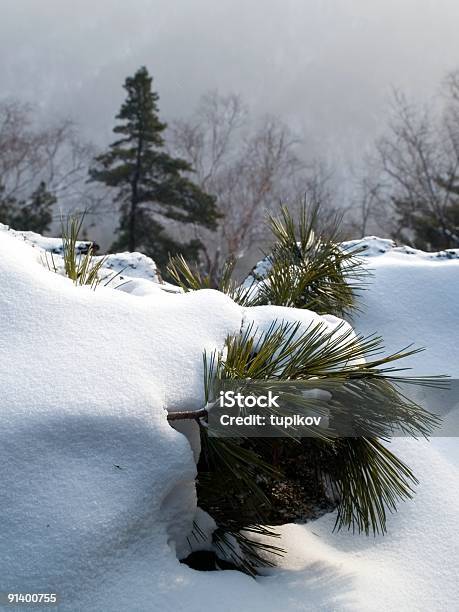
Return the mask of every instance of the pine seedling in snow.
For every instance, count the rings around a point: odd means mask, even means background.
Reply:
[[[84,213],[83,215],[70,217],[65,224],[62,222],[63,271],[65,275],[72,280],[75,285],[80,286],[89,286],[94,290],[104,281],[104,285],[111,283],[122,271],[104,278],[102,272],[107,257],[95,257],[93,244],[89,244],[84,253],[78,247],[79,237],[84,219]],[[45,261],[48,269],[56,273],[61,272],[52,253],[45,253]]]
[[[320,409],[320,401],[304,398],[303,391],[317,389],[331,392],[334,415],[354,419],[354,429],[361,437],[341,438],[326,432],[311,438],[284,437],[280,442],[287,453],[297,453],[308,446],[318,473],[330,483],[338,498],[337,528],[347,528],[368,533],[385,532],[387,512],[396,510],[398,502],[411,498],[417,480],[409,468],[384,446],[379,438],[387,439],[395,426],[406,435],[426,436],[437,426],[436,418],[403,395],[397,385],[402,381],[418,384],[437,384],[437,380],[404,377],[393,363],[417,351],[402,351],[396,354],[376,358],[382,349],[381,338],[356,337],[347,329],[327,331],[321,323],[301,332],[300,324],[275,323],[262,335],[250,326],[243,334],[228,337],[224,353],[204,356],[205,388],[206,401],[209,406],[217,395],[218,383],[224,381],[288,381],[290,386],[297,383],[299,392],[294,398],[296,412],[306,414],[312,409]],[[272,467],[273,438],[224,438],[209,436],[206,424],[200,421],[202,451],[198,467],[198,505],[212,515],[219,527],[214,536],[217,548],[245,572],[255,574],[257,567],[272,564],[263,553],[282,554],[282,549],[253,538],[253,534],[276,537],[276,532],[264,526],[269,524],[271,499],[262,486],[265,481],[283,478],[282,466]]]
[[[398,383],[439,384],[437,380],[408,378],[393,364],[417,351],[408,349],[381,358],[382,342],[380,337],[358,338],[344,325],[330,333],[319,324],[300,333],[300,324],[278,322],[260,336],[252,327],[239,335],[228,338],[224,354],[205,356],[205,379],[206,401],[211,397],[213,383],[224,380],[286,381],[299,383],[301,391],[318,388],[332,393],[334,410],[338,419],[354,417],[353,426],[359,437],[341,437],[325,434],[309,438],[242,438],[234,439],[210,437],[206,426],[200,421],[202,452],[198,467],[198,504],[215,518],[218,528],[214,535],[217,547],[244,571],[254,575],[258,566],[272,564],[265,559],[264,553],[281,554],[283,550],[253,537],[253,533],[275,536],[274,530],[263,527],[269,523],[272,500],[262,484],[284,479],[282,462],[273,462],[274,449],[281,449],[284,456],[295,459],[307,454],[320,478],[328,482],[338,501],[336,528],[347,528],[368,534],[385,532],[387,513],[396,510],[398,502],[411,498],[417,481],[412,471],[381,442],[390,438],[391,427],[411,436],[427,436],[437,424],[436,418],[403,395]],[[269,217],[269,225],[275,241],[270,254],[266,257],[267,271],[261,277],[252,272],[253,282],[240,287],[232,281],[234,263],[230,261],[222,268],[217,288],[245,307],[269,304],[309,309],[319,313],[341,315],[355,309],[358,292],[365,288],[366,270],[362,267],[358,251],[346,251],[337,243],[338,222],[325,236],[317,231],[319,207],[307,208],[304,204],[297,223],[284,206],[279,218]],[[210,279],[189,266],[183,257],[170,259],[168,271],[184,291],[211,288]],[[318,408],[318,403],[304,398],[299,394],[293,399],[297,412]]]
[[[282,207],[280,217],[268,216],[268,225],[275,242],[270,252],[265,258],[268,269],[265,276],[257,276],[254,272],[252,281],[241,285],[233,280],[235,264],[234,258],[230,258],[225,262],[217,276],[217,282],[213,284],[209,275],[202,274],[197,266],[193,267],[181,256],[171,257],[166,271],[184,291],[212,288],[220,290],[242,306],[278,305],[309,309],[321,314],[332,314],[340,316],[356,307],[356,296],[365,286],[365,279],[369,273],[362,267],[357,250],[346,250],[338,243],[339,217],[328,230],[326,236],[317,230],[320,211],[319,205],[309,207],[304,202],[299,215],[299,220],[295,221],[286,207]]]
[[[339,225],[338,217],[325,236],[317,230],[320,209],[318,205],[308,208],[304,203],[296,223],[286,206],[282,207],[280,217],[269,216],[268,224],[275,240],[271,253],[267,257],[269,268],[265,277],[258,280],[256,296],[252,301],[252,305],[274,304],[312,310],[320,314],[333,314],[340,316],[356,307],[356,294],[364,288],[364,280],[368,272],[363,269],[356,251],[346,251],[339,245],[337,237]]]
[[[99,273],[105,261],[104,258],[94,261],[93,247],[90,244],[87,251],[83,254],[77,250],[77,243],[84,219],[84,214],[79,218],[74,216],[70,218],[62,229],[63,253],[65,272],[66,276],[72,280],[75,285],[88,285],[95,290],[101,281]]]
[[[216,282],[212,280],[210,275],[202,273],[197,266],[191,266],[181,254],[170,258],[167,267],[167,271],[170,276],[184,292],[203,289],[215,289],[224,293],[230,297],[237,303],[244,306],[251,305],[251,288],[246,288],[233,280],[234,270],[236,264],[236,260],[230,257],[225,261],[218,274]]]

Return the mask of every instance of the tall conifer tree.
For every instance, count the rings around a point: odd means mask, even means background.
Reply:
[[[116,118],[118,122],[113,131],[121,137],[110,146],[108,152],[97,157],[90,173],[92,179],[103,183],[117,190],[116,199],[121,213],[117,239],[112,248],[116,250],[127,249],[131,251],[139,250],[152,257],[161,265],[167,262],[169,254],[180,253],[196,259],[202,245],[199,240],[193,239],[181,244],[167,233],[163,223],[166,218],[186,224],[196,224],[215,230],[218,216],[214,197],[204,192],[186,176],[193,169],[186,161],[169,155],[164,148],[163,133],[167,125],[158,119],[158,94],[152,90],[152,78],[144,66],[133,76],[126,79],[124,87],[128,95]]]

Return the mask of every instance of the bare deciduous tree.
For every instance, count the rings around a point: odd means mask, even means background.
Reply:
[[[264,231],[263,221],[264,213],[292,194],[292,187],[297,185],[298,176],[304,172],[305,166],[297,152],[297,142],[287,127],[277,117],[264,117],[261,121],[251,122],[247,109],[239,97],[233,94],[223,96],[214,91],[203,96],[195,114],[188,120],[176,121],[171,128],[171,145],[177,153],[189,161],[195,170],[195,179],[204,190],[217,196],[217,204],[223,219],[217,236],[208,234],[204,237],[206,265],[211,274],[217,272],[223,258],[228,256],[239,257]]]
[[[384,199],[385,195],[383,189],[380,167],[371,156],[366,155],[361,166],[358,170],[353,172],[354,177],[352,194],[350,198],[351,203],[349,209],[351,213],[351,221],[350,225],[353,235],[363,239],[373,228],[380,227],[383,231],[387,230],[387,223],[385,211],[387,212]]]
[[[0,181],[3,199],[26,200],[39,185],[44,183],[57,199],[61,205],[68,209],[74,207],[81,209],[92,207],[99,198],[87,185],[87,172],[88,164],[94,153],[93,147],[81,141],[75,125],[68,119],[57,120],[47,125],[39,125],[32,107],[14,100],[0,102]]]
[[[457,229],[452,222],[451,212],[457,205],[456,185],[459,179],[459,92],[456,88],[459,81],[453,80],[450,85],[447,107],[438,113],[433,107],[421,109],[412,104],[400,93],[395,93],[392,119],[387,134],[377,142],[377,151],[381,172],[377,192],[378,202],[386,205],[387,227],[395,238],[427,248],[433,245],[459,246],[459,240],[455,239]]]

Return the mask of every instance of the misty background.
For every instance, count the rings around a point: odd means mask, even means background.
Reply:
[[[454,0],[207,0],[132,0],[128,2],[77,0],[73,2],[62,0],[0,0],[0,98],[33,103],[44,121],[56,117],[68,117],[75,121],[82,136],[101,149],[113,141],[114,118],[125,96],[121,83],[143,64],[154,77],[153,87],[159,94],[160,117],[167,122],[190,115],[204,92],[239,93],[253,115],[276,114],[294,131],[305,159],[325,159],[345,200],[352,187],[354,172],[384,127],[393,90],[403,90],[412,100],[427,101],[439,94],[444,76],[459,66],[459,4]],[[112,220],[105,218],[105,225],[96,229],[96,238],[106,244],[117,219],[114,207]]]

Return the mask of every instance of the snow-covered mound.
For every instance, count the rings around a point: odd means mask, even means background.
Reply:
[[[459,249],[451,249],[435,252],[427,252],[415,249],[406,245],[398,246],[392,239],[384,239],[373,236],[369,236],[365,238],[342,242],[342,248],[347,251],[358,251],[360,257],[371,258],[387,254],[390,255],[404,255],[415,256],[415,260],[442,260],[459,259]],[[258,262],[253,268],[244,283],[245,287],[251,287],[261,280],[265,278],[271,268],[271,259],[269,255]],[[400,261],[404,261],[403,257]]]
[[[0,479],[2,486],[0,509],[0,581],[2,590],[17,592],[58,592],[64,610],[129,610],[129,606],[98,599],[98,589],[110,593],[110,584],[131,570],[135,574],[143,567],[142,580],[150,581],[149,594],[177,568],[174,546],[183,550],[192,525],[195,508],[195,465],[187,439],[169,427],[164,409],[194,409],[202,403],[202,351],[220,348],[227,334],[240,327],[240,309],[222,294],[210,291],[176,296],[162,293],[154,298],[139,298],[108,288],[75,287],[69,280],[47,270],[36,259],[35,249],[3,232],[0,239],[0,357],[0,422]],[[92,603],[83,603],[86,596]]]
[[[291,525],[284,528],[285,546],[292,551],[284,562],[288,568],[296,570],[295,585],[309,584],[314,602],[298,609],[313,610],[406,611],[459,610],[459,592],[457,586],[459,571],[458,509],[459,505],[459,440],[455,437],[433,437],[430,442],[401,439],[392,442],[391,448],[412,467],[420,482],[414,501],[401,505],[397,514],[390,517],[387,536],[368,538],[347,533],[331,533],[333,518],[330,514],[307,526]],[[420,375],[446,374],[452,377],[449,391],[414,388],[410,391],[432,408],[446,415],[445,421],[456,426],[454,432],[458,435],[459,405],[459,249],[427,254],[407,247],[396,247],[392,241],[372,237],[351,243],[358,247],[366,245],[364,262],[372,272],[368,287],[360,296],[360,310],[353,319],[354,328],[365,335],[376,332],[382,335],[387,352],[394,352],[411,344],[427,350],[404,360],[404,364],[413,369],[405,374]],[[288,572],[278,574],[275,580],[288,582]]]
[[[61,238],[47,237],[32,231],[25,231],[15,230],[4,224],[0,223],[0,232],[8,232],[9,235],[13,236],[19,240],[23,241],[37,249],[41,252],[46,252],[61,256],[63,252],[63,244]],[[90,241],[81,240],[76,243],[76,251],[82,253],[86,253],[89,247],[95,244]]]
[[[353,321],[358,331],[365,334],[376,332],[382,335],[387,349],[392,352],[412,344],[418,347],[425,347],[426,351],[410,358],[406,363],[416,375],[446,374],[454,378],[459,378],[459,345],[456,340],[459,326],[459,250],[452,250],[435,253],[427,253],[404,247],[390,248],[391,241],[372,238],[354,242],[358,246],[368,245],[364,262],[371,272],[367,288],[360,296],[360,311],[354,317]]]
[[[457,513],[459,501],[459,456],[457,439],[435,438],[430,442],[399,439],[392,444],[421,480],[414,502],[404,504],[388,523],[388,536],[372,538],[333,531],[333,514],[308,524],[282,527],[283,546],[289,551],[278,568],[255,580],[237,572],[197,572],[179,563],[176,556],[184,554],[195,511],[195,460],[188,439],[168,426],[165,410],[198,409],[203,403],[202,350],[222,349],[225,337],[253,323],[266,328],[275,320],[323,320],[331,330],[339,320],[304,311],[274,307],[243,309],[215,290],[175,295],[164,292],[143,264],[136,268],[139,279],[124,291],[101,286],[94,292],[48,270],[40,260],[41,241],[32,246],[20,236],[0,230],[0,420],[0,591],[57,592],[61,599],[59,610],[92,612],[235,611],[425,611],[458,609],[459,543]],[[426,346],[427,352],[409,359],[414,374],[457,374],[459,367],[458,327],[459,323],[459,259],[407,252],[373,237],[364,262],[374,271],[368,289],[362,294],[362,309],[353,322],[359,333],[381,333],[390,352],[411,343]],[[450,398],[447,410],[458,412]]]
[[[255,594],[261,587],[250,579],[236,572],[210,576],[195,572],[177,561],[189,552],[187,540],[196,512],[195,485],[195,457],[186,437],[169,427],[165,411],[198,409],[204,403],[202,351],[221,350],[227,335],[238,333],[245,323],[269,327],[276,318],[302,319],[304,325],[321,320],[332,330],[338,323],[310,312],[279,308],[243,309],[219,292],[209,290],[176,295],[162,291],[152,277],[140,279],[156,290],[127,293],[111,287],[75,287],[70,280],[47,269],[41,258],[43,247],[9,231],[0,231],[0,391],[0,482],[0,592],[56,592],[60,598],[59,610],[110,612],[192,609],[201,610],[205,599],[213,611],[236,588],[242,608],[246,589]]]
[[[364,238],[350,241],[342,242],[345,249],[359,249],[361,256],[372,257],[382,255],[387,253],[398,254],[414,255],[418,258],[426,260],[451,259],[459,259],[459,249],[451,249],[435,252],[426,252],[404,245],[398,247],[392,239],[384,239],[373,236],[369,236]]]
[[[128,292],[138,292],[140,287],[145,287],[145,280],[155,283],[160,284],[160,288],[169,292],[178,292],[178,289],[162,281],[155,262],[150,258],[141,253],[126,252],[94,257],[94,263],[103,260],[103,266],[99,274],[103,280],[103,284],[108,284],[122,288]],[[38,260],[46,267],[56,270],[64,275],[63,248],[62,238],[48,237],[29,231],[16,231],[0,223],[0,233],[5,232],[18,239],[25,242],[35,248]],[[93,243],[85,240],[76,242],[77,253],[85,254]],[[148,289],[155,290],[147,285]]]

